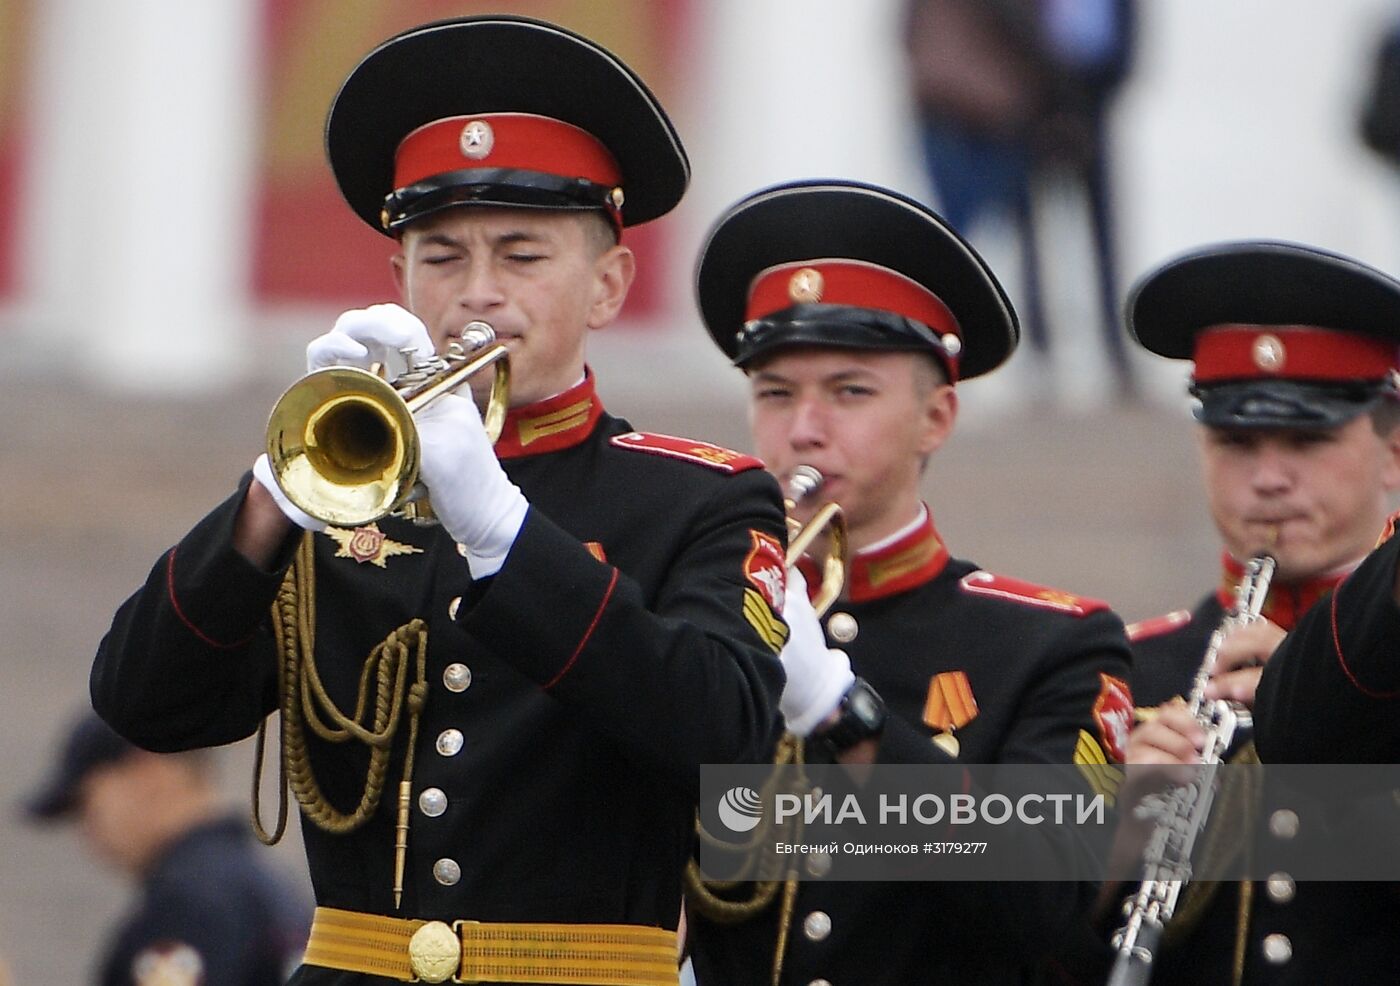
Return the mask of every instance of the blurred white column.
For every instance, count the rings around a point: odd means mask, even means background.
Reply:
[[[111,389],[170,395],[233,383],[246,365],[256,54],[257,4],[246,0],[47,0],[35,6],[37,43],[31,130],[35,144],[23,213],[28,283],[34,286],[28,340],[51,358],[74,358],[77,374]]]
[[[910,123],[901,21],[902,0],[711,0],[695,6],[696,38],[686,70],[694,88],[683,134],[694,163],[694,182],[682,207],[697,246],[701,234],[734,201],[765,185],[799,178],[836,177],[877,182],[921,196],[925,189]]]

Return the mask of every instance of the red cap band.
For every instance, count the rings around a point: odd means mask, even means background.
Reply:
[[[921,322],[939,335],[951,333],[961,338],[960,326],[949,308],[933,293],[913,280],[892,270],[869,263],[847,259],[820,259],[778,265],[759,273],[751,285],[745,320],[755,320],[799,303],[821,303],[852,306],[883,310]]]
[[[1381,379],[1400,365],[1400,348],[1393,342],[1369,336],[1308,326],[1289,326],[1228,324],[1208,327],[1196,337],[1194,380],[1198,383],[1251,379],[1344,380]]]
[[[444,118],[421,126],[406,136],[396,149],[394,187],[400,189],[436,175],[471,168],[507,168],[528,170],[568,178],[582,178],[605,187],[618,187],[623,179],[617,162],[603,144],[581,128],[548,117],[519,113],[495,113]]]

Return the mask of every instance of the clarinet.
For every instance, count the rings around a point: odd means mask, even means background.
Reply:
[[[1207,821],[1216,791],[1215,772],[1239,728],[1249,727],[1249,713],[1224,700],[1205,702],[1205,688],[1213,674],[1221,645],[1231,630],[1258,620],[1276,567],[1275,558],[1262,553],[1249,559],[1228,613],[1212,635],[1188,698],[1188,709],[1206,733],[1199,769],[1192,782],[1174,788],[1150,806],[1146,800],[1138,810],[1157,822],[1143,854],[1144,877],[1136,893],[1124,902],[1124,923],[1112,936],[1111,943],[1117,954],[1107,986],[1145,986],[1150,980],[1153,962],[1164,928],[1174,913],[1181,891],[1191,876],[1191,852]]]

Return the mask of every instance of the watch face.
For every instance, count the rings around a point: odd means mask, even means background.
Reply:
[[[850,709],[862,722],[869,723],[876,718],[878,713],[872,697],[868,692],[861,691],[851,696]]]

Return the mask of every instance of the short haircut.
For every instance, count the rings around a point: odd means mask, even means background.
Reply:
[[[1400,397],[1390,395],[1386,395],[1379,403],[1368,412],[1375,433],[1382,438],[1388,438],[1396,428],[1400,426]]]
[[[584,231],[587,244],[591,247],[592,253],[595,258],[602,255],[621,241],[616,227],[610,218],[600,211],[595,210],[581,214],[585,226]]]

